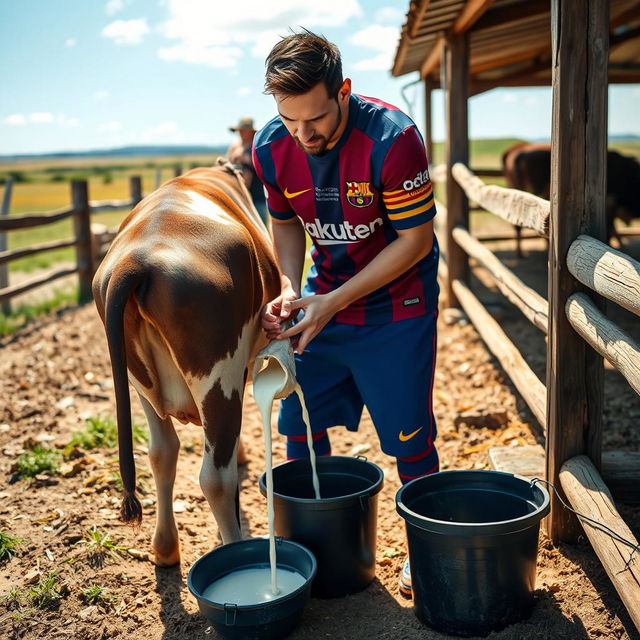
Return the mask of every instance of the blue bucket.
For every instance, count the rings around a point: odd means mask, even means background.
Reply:
[[[396,509],[406,522],[415,613],[420,620],[441,631],[462,636],[485,635],[528,617],[532,610],[540,520],[549,513],[549,496],[545,488],[517,475],[493,471],[447,471],[415,479],[402,487],[396,495]]]

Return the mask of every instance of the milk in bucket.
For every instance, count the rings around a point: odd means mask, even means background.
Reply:
[[[301,403],[303,419],[307,428],[307,441],[310,452],[314,490],[316,499],[320,499],[319,481],[317,475],[315,454],[308,414],[301,389],[295,381],[293,354],[289,340],[285,341],[272,341],[256,358],[254,367],[253,382],[254,397],[261,413],[264,431],[268,521],[269,525],[271,580],[272,594],[279,594],[275,546],[275,522],[273,500],[272,449],[271,434],[271,412],[274,399],[287,397],[294,390],[297,394]]]

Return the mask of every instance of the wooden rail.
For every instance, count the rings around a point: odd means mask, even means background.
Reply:
[[[453,230],[453,236],[456,241],[466,252],[470,256],[474,258],[486,268],[501,292],[511,302],[538,328],[546,333],[548,325],[548,304],[544,298],[531,288],[525,284],[489,250],[485,247],[464,228],[459,226]]]
[[[456,163],[452,169],[452,174],[456,181],[464,190],[468,198],[476,202],[492,213],[513,224],[531,229],[547,238],[550,210],[550,203],[542,198],[517,190],[493,185],[487,185],[475,175],[462,163]]]
[[[514,384],[544,430],[546,430],[546,390],[544,385],[530,368],[520,353],[496,321],[489,313],[465,283],[460,280],[453,280],[452,287],[457,298],[476,329],[490,350],[496,357],[507,374]]]
[[[18,285],[9,286],[2,289],[0,289],[0,303],[13,297],[24,293],[30,290],[66,276],[80,272],[76,266],[72,268],[60,269],[50,272],[43,276],[38,277]]]
[[[23,216],[8,217],[0,220],[0,232],[34,227],[49,224],[71,217],[74,213],[74,208],[60,208],[46,213]]]
[[[640,630],[640,559],[640,551],[636,551],[632,557],[633,545],[638,546],[638,542],[619,514],[609,491],[592,462],[585,456],[581,455],[570,459],[562,465],[559,476],[562,487],[572,507],[578,512],[602,523],[632,544],[627,544],[606,532],[602,528],[580,518],[584,531],[635,625]]]
[[[69,239],[71,240],[54,241],[40,244],[27,248],[0,252],[0,264],[2,264],[18,259],[46,251],[70,247],[76,245],[76,239]]]
[[[597,307],[588,296],[582,293],[577,293],[570,296],[566,305],[566,311],[569,321],[573,327],[584,339],[587,343],[610,362],[624,376],[636,393],[640,394],[640,344],[605,316]]]
[[[61,278],[75,273],[79,273],[79,300],[83,302],[91,299],[91,282],[96,269],[103,254],[105,241],[110,241],[115,234],[113,230],[108,230],[102,225],[99,236],[94,238],[91,228],[90,214],[121,209],[128,209],[136,205],[143,197],[141,178],[133,175],[130,179],[130,198],[95,201],[89,201],[87,181],[81,180],[71,182],[72,206],[43,213],[0,218],[0,234],[18,229],[25,229],[40,226],[73,217],[74,238],[48,242],[25,248],[12,250],[1,249],[0,254],[0,265],[4,265],[14,260],[46,251],[70,247],[76,247],[76,267],[58,269],[20,284],[11,286],[3,284],[0,288],[0,302],[5,313],[11,312],[8,302],[11,298]],[[179,166],[174,170],[178,172]]]
[[[592,237],[585,235],[579,235],[570,247],[567,256],[567,265],[569,270],[574,277],[586,286],[635,314],[640,315],[640,263],[629,256],[612,248]]]

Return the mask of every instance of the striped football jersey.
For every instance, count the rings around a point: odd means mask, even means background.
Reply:
[[[333,148],[318,156],[308,155],[299,148],[277,116],[255,135],[253,153],[255,169],[265,187],[269,212],[277,220],[287,220],[297,216],[312,240],[312,265],[308,274],[304,295],[329,293],[361,270],[397,237],[397,231],[421,225],[431,220],[436,212],[424,144],[413,121],[398,109],[381,101],[351,94],[348,119],[344,133]],[[338,322],[353,324],[377,324],[417,317],[436,310],[438,293],[437,277],[438,247],[434,236],[434,249],[404,274],[340,311],[335,317]]]

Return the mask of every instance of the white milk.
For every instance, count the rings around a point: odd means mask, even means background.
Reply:
[[[316,455],[313,446],[313,441],[309,417],[301,387],[296,382],[295,390],[301,404],[303,420],[306,426],[307,443],[310,455],[310,459],[312,470],[312,479],[315,496],[315,499],[320,499],[319,479],[317,474],[316,463]]]
[[[234,571],[214,582],[204,590],[203,597],[220,604],[231,603],[239,605],[251,605],[267,602],[277,597],[286,595],[293,592],[305,583],[305,579],[300,573],[281,568],[277,568],[277,580],[280,590],[276,596],[270,589],[268,567],[256,567]]]
[[[286,380],[286,374],[282,367],[275,358],[270,358],[267,362],[267,366],[254,376],[253,390],[254,398],[262,416],[265,446],[265,455],[269,541],[269,553],[271,569],[271,588],[274,595],[279,595],[278,587],[275,542],[275,522],[273,498],[272,448],[271,429],[271,412],[275,395],[284,387]],[[316,460],[308,414],[301,389],[296,383],[295,390],[301,402],[303,419],[307,428],[307,442],[309,447],[312,467],[312,480],[316,499],[320,499],[319,482],[316,469]]]

